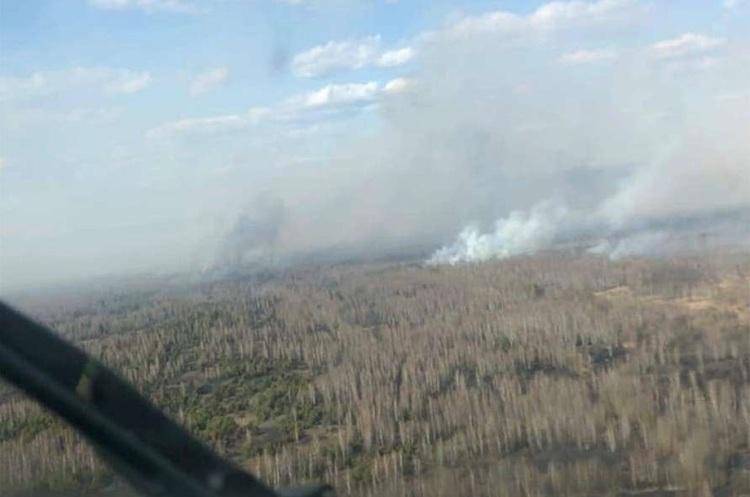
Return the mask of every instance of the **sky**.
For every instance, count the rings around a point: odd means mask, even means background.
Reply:
[[[748,0],[701,1],[585,0],[552,1],[291,0],[0,0],[0,293],[91,277],[139,272],[199,271],[221,264],[320,253],[360,253],[417,246],[433,249],[432,263],[451,263],[526,253],[581,232],[598,239],[592,251],[626,255],[670,244],[675,220],[694,220],[746,243],[748,235],[741,230],[750,201],[750,8]]]

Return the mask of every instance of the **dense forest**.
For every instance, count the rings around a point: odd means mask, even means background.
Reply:
[[[552,253],[478,264],[438,267],[401,263],[343,264],[297,268],[268,274],[180,284],[158,284],[24,300],[23,308],[108,364],[209,445],[275,486],[327,480],[344,496],[735,496],[750,495],[750,255],[732,254],[613,261],[588,255]],[[0,495],[124,495],[129,493],[81,439],[57,419],[6,385],[0,386]]]

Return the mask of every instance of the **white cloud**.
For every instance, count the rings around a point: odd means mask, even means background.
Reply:
[[[448,30],[448,34],[454,36],[470,36],[476,34],[499,32],[508,33],[518,33],[523,32],[526,26],[523,17],[517,15],[506,11],[494,11],[475,16],[470,16],[465,18],[451,26]]]
[[[298,103],[303,107],[312,108],[319,107],[348,105],[372,101],[378,93],[380,88],[377,82],[372,81],[367,83],[335,84],[327,85],[317,90],[300,97],[293,98],[290,102],[294,105]]]
[[[272,110],[264,108],[254,108],[243,114],[229,114],[214,116],[180,119],[168,122],[146,131],[145,136],[149,139],[157,139],[185,135],[214,134],[242,130],[257,124],[263,119],[271,116]]]
[[[285,4],[294,7],[312,8],[321,9],[337,9],[348,8],[356,6],[364,6],[373,3],[372,0],[271,0],[276,3]],[[397,3],[399,0],[382,0],[383,2],[388,4]]]
[[[297,54],[293,57],[291,64],[292,71],[296,76],[308,78],[326,76],[341,70],[349,70],[367,67],[392,67],[402,65],[410,61],[415,56],[415,50],[411,47],[405,47],[397,49],[384,51],[381,47],[381,39],[378,35],[355,40],[331,41]]]
[[[407,90],[413,86],[413,81],[405,78],[396,78],[386,83],[382,90],[386,93],[394,94],[396,93],[400,93]]]
[[[89,0],[89,4],[94,7],[106,10],[122,10],[137,9],[152,12],[160,11],[164,12],[185,13],[196,13],[198,10],[194,4],[180,0]]]
[[[607,22],[631,15],[636,4],[635,0],[600,0],[595,2],[581,1],[555,1],[542,5],[529,16],[528,21],[533,27],[545,29],[554,29],[580,26],[595,23]]]
[[[573,0],[569,1],[554,1],[542,5],[528,15],[520,15],[507,11],[499,10],[473,16],[467,16],[438,32],[424,32],[416,39],[426,42],[440,36],[451,38],[461,38],[484,34],[498,34],[515,37],[564,29],[571,29],[626,20],[642,9],[637,0],[603,0],[593,1]],[[291,69],[296,76],[309,78],[326,76],[342,70],[360,69],[366,67],[391,67],[403,65],[414,59],[418,52],[412,45],[390,50],[383,50],[380,35],[358,39],[328,42],[297,54],[292,58]]]
[[[175,121],[162,125],[147,132],[147,137],[154,138],[174,134],[197,132],[208,132],[225,131],[239,129],[246,127],[248,123],[247,119],[243,116],[237,115],[222,115],[202,118],[188,118]]]
[[[726,40],[722,38],[714,38],[706,35],[687,32],[675,38],[661,41],[651,45],[650,50],[655,57],[661,59],[672,59],[699,55],[717,48],[725,44]]]
[[[724,8],[729,9],[733,9],[740,6],[743,2],[743,0],[724,0],[723,5]]]
[[[363,83],[329,84],[317,90],[291,97],[274,109],[273,114],[274,119],[285,122],[306,121],[320,121],[333,118],[352,115],[365,110],[375,110],[383,98],[405,91],[413,82],[404,78],[396,78],[383,84],[375,81],[371,81]]]
[[[377,55],[380,39],[377,35],[359,40],[333,41],[312,48],[298,54],[293,57],[291,65],[293,73],[300,77],[317,77],[327,75],[338,70],[347,69],[358,69],[370,64]]]
[[[197,96],[211,91],[223,85],[228,81],[229,75],[229,71],[227,67],[218,67],[209,70],[196,76],[193,80],[190,86],[190,92],[191,96]]]
[[[50,129],[73,124],[77,126],[92,126],[99,127],[117,122],[124,112],[124,108],[119,106],[109,106],[100,104],[93,107],[77,107],[69,109],[48,108],[37,106],[25,106],[7,109],[0,118],[0,127],[4,130],[26,130],[35,128],[40,129]]]
[[[391,67],[403,65],[413,59],[416,54],[415,48],[409,47],[404,47],[404,48],[387,51],[382,53],[382,54],[378,59],[377,65],[384,67]]]
[[[383,84],[373,81],[364,83],[330,84],[313,91],[293,96],[273,107],[254,108],[243,114],[232,114],[198,118],[188,118],[169,122],[147,131],[146,136],[151,139],[183,134],[214,133],[243,129],[263,122],[290,123],[306,123],[351,115],[366,109],[375,108],[381,99],[404,91],[412,85],[412,81],[404,78],[396,78]]]
[[[39,71],[25,77],[4,76],[0,77],[0,101],[45,97],[78,90],[94,88],[108,94],[131,94],[145,89],[152,80],[151,74],[144,71],[134,71],[127,69],[77,67],[72,69],[52,71]]]
[[[118,94],[131,94],[136,93],[146,88],[151,83],[152,79],[151,75],[147,72],[132,73],[128,72],[120,75],[105,84],[104,89],[107,93]]]
[[[74,124],[80,132],[81,128],[77,126],[90,127],[99,127],[115,123],[122,117],[126,107],[119,105],[111,105],[106,101],[97,101],[95,102],[80,102],[71,106],[45,105],[46,101],[40,105],[6,105],[5,112],[0,113],[0,134],[33,129],[38,130],[59,128]]]
[[[563,54],[558,59],[561,64],[571,65],[586,64],[607,61],[615,59],[617,55],[614,49],[596,49],[594,50],[580,50]]]
[[[449,27],[446,34],[455,37],[463,37],[486,33],[504,34],[510,36],[518,36],[535,32],[540,32],[581,27],[594,24],[611,22],[631,17],[638,9],[638,2],[634,0],[600,0],[592,2],[586,1],[575,0],[566,2],[560,1],[554,1],[542,5],[531,13],[525,16],[502,10],[488,12],[477,16],[468,16]]]
[[[76,123],[82,123],[99,125],[113,122],[120,118],[123,112],[123,108],[119,107],[97,107],[93,108],[78,108],[58,115],[52,114],[47,115],[61,122]]]

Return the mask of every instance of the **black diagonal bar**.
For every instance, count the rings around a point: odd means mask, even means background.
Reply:
[[[141,396],[134,388],[96,360],[48,330],[0,302],[0,374],[29,395],[62,417],[89,439],[115,469],[124,475],[143,494],[156,497],[275,497],[279,495],[252,476],[216,455]],[[310,497],[329,493],[329,486],[318,486],[305,493]]]

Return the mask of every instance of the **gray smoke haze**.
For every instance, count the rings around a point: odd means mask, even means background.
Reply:
[[[750,209],[750,54],[747,44],[718,41],[679,51],[680,41],[632,44],[604,51],[574,50],[582,46],[605,47],[627,38],[650,39],[641,22],[647,14],[636,2],[592,2],[594,12],[570,23],[549,13],[549,25],[543,24],[543,7],[528,16],[467,18],[421,38],[419,63],[404,91],[382,97],[378,104],[384,124],[376,131],[357,142],[339,145],[325,171],[306,171],[273,186],[289,209],[278,234],[279,254],[321,251],[329,247],[372,248],[408,244],[435,247],[430,263],[457,263],[531,253],[580,236],[589,240],[594,251],[618,257],[675,249],[692,229],[705,231],[706,220],[721,220],[712,236],[747,243],[746,216],[720,214]],[[676,229],[667,227],[672,219],[689,219]]]
[[[536,2],[403,2],[316,0],[309,2],[219,2],[191,16],[139,15],[126,33],[118,10],[88,24],[90,3],[76,1],[59,20],[56,9],[38,13],[67,28],[57,44],[46,43],[45,23],[7,17],[18,27],[0,26],[0,36],[15,43],[0,55],[0,291],[96,276],[178,272],[362,258],[402,256],[439,263],[459,263],[518,255],[572,244],[613,258],[676,252],[686,247],[747,245],[750,193],[750,3],[583,0]],[[128,58],[114,48],[129,46],[133,40],[147,40],[153,50],[133,50]]]
[[[223,239],[215,264],[218,267],[233,267],[256,263],[273,263],[273,257],[278,239],[285,215],[285,208],[282,200],[269,194],[258,196],[255,200],[245,207]]]

